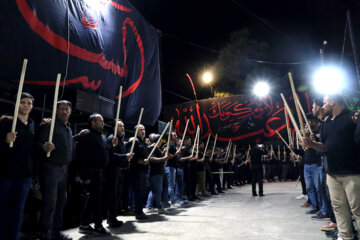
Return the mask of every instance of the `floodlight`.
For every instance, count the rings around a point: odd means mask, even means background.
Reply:
[[[316,90],[317,91],[322,94],[327,95],[341,92],[341,90],[343,90],[345,86],[345,80],[344,73],[341,69],[334,67],[322,67],[321,69],[314,74],[314,81],[313,83]]]
[[[260,97],[263,97],[269,94],[270,90],[269,84],[266,82],[260,81],[262,82],[257,82],[254,87],[253,92],[256,95]]]

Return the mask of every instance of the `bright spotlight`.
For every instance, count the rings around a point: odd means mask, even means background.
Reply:
[[[269,87],[268,83],[264,82],[259,82],[254,86],[253,93],[256,95],[260,97],[264,97],[264,96],[268,95],[269,91],[270,91],[270,87]]]
[[[339,68],[331,67],[321,67],[319,71],[314,74],[314,83],[313,83],[316,90],[317,91],[323,94],[327,95],[337,93],[344,89],[345,85],[344,81],[345,79],[344,74]]]
[[[203,81],[208,84],[211,82],[212,82],[213,77],[212,73],[208,72],[205,72],[203,75]]]

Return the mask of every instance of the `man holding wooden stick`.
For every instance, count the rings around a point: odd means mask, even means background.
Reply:
[[[32,95],[28,93],[20,93],[18,116],[15,132],[11,132],[12,120],[7,118],[0,121],[0,157],[1,155],[0,167],[0,239],[13,240],[18,240],[23,217],[24,208],[28,193],[32,183],[33,167],[33,160],[32,155],[34,143],[34,122],[28,117],[33,107],[33,103],[34,99]],[[13,147],[8,146],[13,141]]]
[[[138,130],[137,131],[137,135],[135,139],[135,143],[133,151],[134,155],[130,162],[129,174],[130,182],[130,198],[131,210],[135,212],[135,216],[137,220],[141,220],[148,219],[147,215],[143,211],[143,200],[145,196],[146,192],[146,186],[148,167],[149,161],[145,161],[148,156],[148,152],[145,143],[145,133],[146,135],[145,127],[141,124],[134,126],[134,131]],[[129,142],[133,141],[132,137]]]
[[[358,235],[360,235],[360,163],[358,151],[358,147],[354,140],[354,135],[358,120],[358,115],[351,112],[345,107],[345,103],[343,97],[339,95],[333,95],[331,96],[326,96],[323,101],[323,107],[324,112],[329,118],[321,129],[320,136],[321,142],[313,142],[310,137],[306,137],[302,140],[304,145],[326,154],[327,158],[327,182],[330,192],[331,200],[334,210],[337,222],[337,226],[339,231],[338,238],[347,239],[354,239],[352,228],[352,214],[354,217],[357,225]]]
[[[107,206],[108,206],[107,213],[107,222],[110,228],[114,228],[122,226],[123,222],[116,219],[117,215],[119,203],[123,195],[128,193],[123,192],[123,186],[125,179],[126,174],[129,167],[129,162],[135,154],[128,153],[125,143],[123,139],[125,136],[125,132],[124,123],[120,120],[116,121],[115,119],[114,124],[114,128],[117,132],[115,139],[114,135],[110,135],[107,139],[107,145],[111,147],[109,153],[109,163],[105,173],[106,177],[106,184]],[[117,129],[115,126],[117,123]]]
[[[66,100],[57,101],[56,118],[54,128],[52,143],[48,142],[50,130],[50,124],[43,125],[39,130],[37,143],[44,154],[40,157],[39,175],[41,191],[43,198],[43,202],[40,221],[40,235],[42,240],[61,239],[70,239],[68,236],[60,232],[63,212],[67,199],[68,166],[72,160],[73,150],[73,146],[72,131],[70,127],[69,119],[72,109],[72,103]],[[45,155],[45,153],[51,152],[50,158]]]

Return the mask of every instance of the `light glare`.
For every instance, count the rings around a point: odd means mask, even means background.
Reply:
[[[205,72],[203,75],[203,81],[208,84],[209,83],[212,81],[213,77],[211,73],[209,72]]]
[[[342,71],[340,69],[332,67],[322,67],[319,71],[314,74],[314,86],[316,90],[317,91],[323,94],[328,95],[332,94],[337,93],[344,89],[344,75]]]
[[[270,91],[270,87],[269,87],[268,83],[264,82],[259,82],[254,86],[253,93],[256,95],[260,97],[264,97],[264,96],[268,95],[269,91]]]

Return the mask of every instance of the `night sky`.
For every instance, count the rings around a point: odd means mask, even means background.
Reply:
[[[228,41],[230,34],[234,31],[246,28],[251,31],[251,38],[269,43],[269,51],[267,59],[258,59],[273,62],[293,62],[312,61],[307,64],[295,65],[269,65],[285,75],[288,71],[292,71],[298,85],[302,83],[307,84],[310,79],[311,73],[319,63],[319,50],[326,39],[328,43],[325,49],[325,61],[339,63],[342,50],[347,8],[351,11],[356,41],[360,43],[360,1],[310,0],[229,0],[215,1],[211,0],[175,1],[167,1],[155,0],[149,1],[129,0],[155,28],[162,32],[161,43],[163,101],[164,105],[187,101],[165,91],[169,90],[194,100],[191,85],[184,74],[189,73],[193,80],[200,99],[210,97],[210,89],[202,84],[199,73],[216,62],[220,51]],[[354,84],[356,84],[351,45],[348,36],[345,47],[345,66],[349,68],[350,75]],[[216,79],[215,87],[221,90],[221,79]],[[194,46],[189,43],[200,45],[201,47]]]

